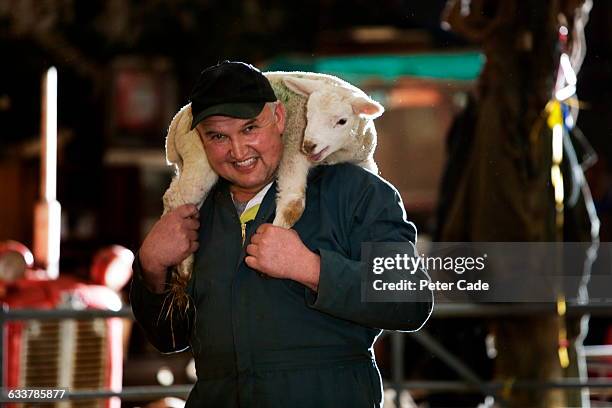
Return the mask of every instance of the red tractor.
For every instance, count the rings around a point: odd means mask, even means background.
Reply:
[[[69,319],[43,319],[11,320],[4,325],[3,374],[2,383],[5,389],[63,388],[70,391],[103,389],[120,391],[122,382],[123,344],[123,322],[120,317],[81,320]],[[85,282],[72,277],[62,276],[53,280],[41,278],[42,273],[33,268],[31,253],[22,245],[12,242],[0,244],[0,300],[5,312],[19,309],[40,310],[79,310],[92,309],[118,311],[122,306],[122,301],[116,290],[129,280],[129,273],[120,272],[130,268],[133,254],[125,248],[113,247],[100,252],[93,262],[92,274],[95,281]],[[105,399],[75,400],[61,406],[119,408],[121,403],[118,397]],[[19,262],[16,253],[22,256],[23,261]],[[52,403],[46,406],[60,406]]]

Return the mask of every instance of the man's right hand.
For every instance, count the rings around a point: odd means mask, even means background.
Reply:
[[[166,272],[169,267],[177,265],[198,249],[199,211],[195,205],[187,204],[178,207],[162,216],[154,225],[143,242],[139,251],[139,257],[146,286],[154,292],[159,293],[163,292],[165,288]]]

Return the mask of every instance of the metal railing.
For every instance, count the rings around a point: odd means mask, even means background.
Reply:
[[[392,380],[384,383],[385,387],[395,389],[399,397],[399,391],[416,389],[438,391],[467,392],[478,392],[484,395],[495,395],[509,387],[513,389],[584,388],[612,389],[612,380],[608,379],[583,381],[573,380],[565,380],[544,382],[523,380],[518,380],[511,383],[484,381],[457,357],[447,350],[424,330],[410,333],[386,332],[382,336],[391,336]],[[18,321],[35,319],[40,320],[86,319],[101,318],[134,318],[130,307],[125,307],[116,311],[93,309],[76,310],[68,309],[10,309],[4,305],[0,309],[0,381],[4,380],[5,344],[5,323],[9,321]],[[403,381],[404,363],[403,355],[405,335],[409,335],[459,374],[463,381]],[[555,304],[495,304],[491,305],[473,304],[437,304],[431,317],[438,319],[480,317],[501,317],[555,313]],[[117,397],[126,400],[169,396],[186,397],[193,386],[193,384],[168,386],[136,386],[124,387],[119,391],[105,389],[91,390],[75,390],[66,392],[63,398],[72,400]],[[590,304],[582,305],[568,306],[568,315],[579,315],[587,313],[596,316],[612,316],[612,307],[603,305]],[[7,390],[2,382],[0,400],[6,402]],[[594,354],[601,353],[604,349],[593,349]],[[610,351],[608,346],[605,351]]]
[[[94,309],[85,309],[81,310],[67,309],[8,309],[4,304],[0,309],[0,381],[4,381],[4,361],[6,361],[5,350],[5,344],[6,336],[4,324],[8,321],[37,320],[57,320],[70,319],[83,320],[97,318],[133,318],[131,307],[125,307],[117,311]],[[191,383],[187,385],[163,386],[140,386],[122,387],[122,391],[116,391],[104,389],[95,389],[69,390],[62,396],[62,400],[81,400],[85,399],[119,397],[126,400],[132,400],[144,398],[172,396],[186,397],[193,386]],[[0,389],[0,402],[12,402],[7,396],[8,390],[2,382]]]

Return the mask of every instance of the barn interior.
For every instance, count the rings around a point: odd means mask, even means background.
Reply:
[[[134,255],[163,210],[162,198],[175,172],[166,160],[164,148],[169,122],[187,100],[201,69],[224,60],[246,61],[265,71],[310,71],[334,75],[357,86],[385,107],[385,113],[374,121],[379,136],[375,156],[381,176],[398,188],[408,218],[418,229],[418,253],[429,254],[438,244],[461,243],[472,251],[484,251],[516,259],[531,256],[547,262],[518,272],[511,267],[490,279],[509,288],[489,297],[449,296],[439,292],[430,321],[418,332],[384,331],[373,346],[384,387],[385,408],[500,407],[612,407],[612,261],[612,102],[612,3],[604,0],[396,0],[384,2],[333,0],[287,2],[275,0],[92,0],[0,0],[0,305],[0,380],[3,402],[16,407],[183,407],[197,376],[190,351],[167,355],[154,349],[133,317],[128,296]],[[66,389],[63,399],[20,403],[7,394],[16,389]],[[569,287],[542,295],[551,285],[541,268],[572,277]]]

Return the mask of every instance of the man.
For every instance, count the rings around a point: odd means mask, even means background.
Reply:
[[[193,123],[199,134],[211,166],[220,175],[220,180],[210,193],[201,209],[187,205],[166,214],[155,224],[143,242],[134,265],[135,275],[130,294],[135,317],[145,330],[150,341],[162,352],[180,351],[190,347],[195,359],[198,380],[189,397],[186,407],[372,407],[380,405],[382,398],[381,379],[370,347],[382,329],[415,330],[422,326],[430,314],[432,303],[431,292],[421,292],[412,303],[367,303],[361,301],[361,242],[414,242],[416,233],[413,223],[407,222],[399,194],[393,187],[376,176],[356,166],[345,164],[314,168],[309,175],[305,213],[291,230],[273,227],[276,188],[274,180],[283,150],[282,139],[286,114],[265,77],[249,64],[226,61],[203,71],[191,95]],[[167,316],[163,312],[168,270],[194,252],[196,265],[186,291],[194,301],[188,311]],[[412,279],[423,279],[427,276],[419,270]]]

